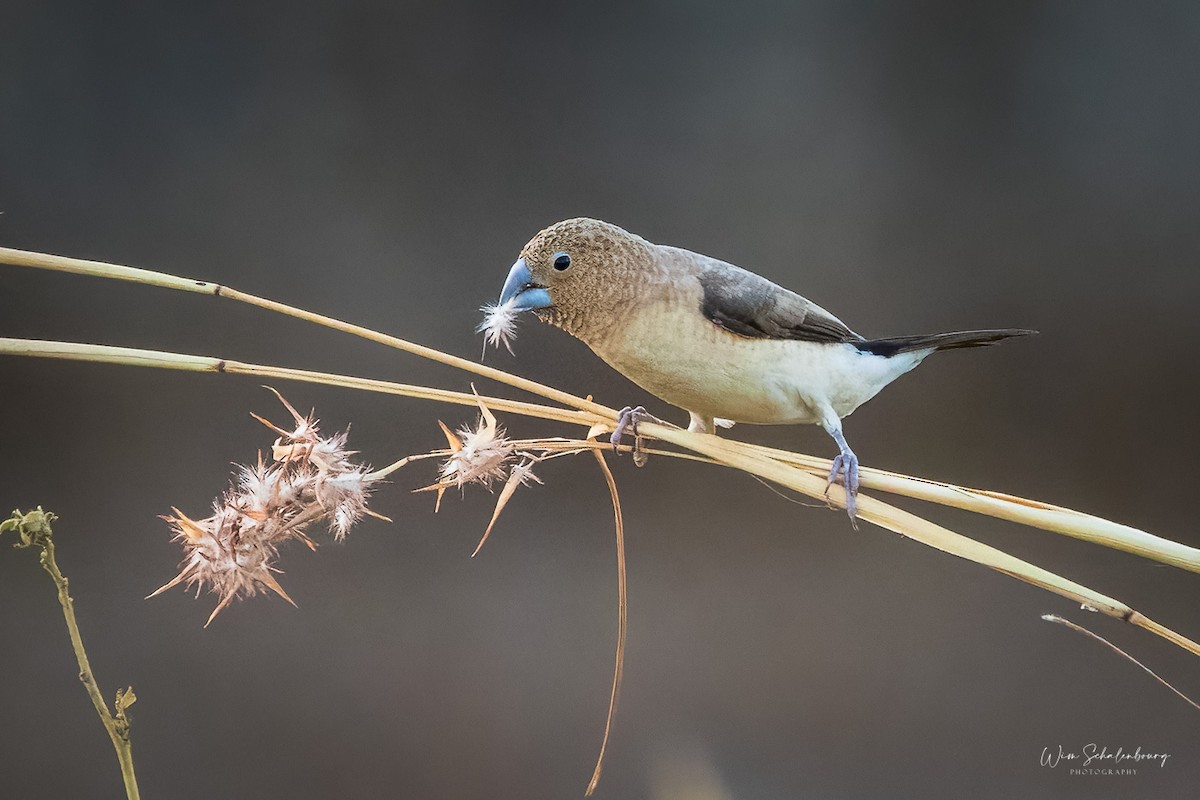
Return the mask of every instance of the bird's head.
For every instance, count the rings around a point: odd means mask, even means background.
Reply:
[[[500,297],[500,304],[509,303],[514,311],[530,311],[586,341],[600,333],[614,317],[612,312],[636,298],[639,282],[637,278],[653,260],[650,243],[612,224],[589,218],[574,218],[557,223],[542,230],[527,243],[511,268]]]

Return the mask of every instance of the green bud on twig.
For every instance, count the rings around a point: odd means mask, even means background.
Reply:
[[[16,531],[20,537],[18,542],[14,543],[14,547],[25,548],[32,546],[44,546],[50,539],[52,534],[51,523],[58,517],[52,513],[45,512],[39,505],[36,509],[24,514],[18,509],[14,510],[10,518],[0,523],[0,533],[11,531]]]

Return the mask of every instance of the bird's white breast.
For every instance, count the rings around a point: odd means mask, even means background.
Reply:
[[[926,355],[925,351],[888,358],[863,353],[850,344],[829,344],[792,340],[756,339],[733,334],[703,317],[697,308],[666,302],[643,305],[622,327],[621,333],[592,348],[609,364],[648,391],[670,404],[707,417],[724,417],[739,422],[765,424],[817,423],[827,407],[843,418],[901,374],[912,368]]]

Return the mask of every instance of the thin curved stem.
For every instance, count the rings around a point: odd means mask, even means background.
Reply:
[[[600,779],[605,755],[616,714],[622,679],[628,628],[628,610],[625,544],[623,520],[618,492],[614,477],[601,451],[592,450],[605,478],[613,506],[617,561],[618,591],[618,629],[613,678],[604,733],[596,765],[585,794],[591,797]]]

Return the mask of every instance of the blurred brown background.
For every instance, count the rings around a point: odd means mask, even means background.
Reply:
[[[1193,3],[841,3],[506,5],[485,2],[124,4],[6,1],[0,43],[0,240],[4,245],[140,265],[232,285],[475,357],[477,306],[495,296],[518,249],[539,227],[574,214],[603,217],[648,237],[727,258],[805,293],[869,335],[1012,325],[1040,328],[1040,338],[934,358],[850,418],[847,434],[866,464],[1039,497],[1200,545],[1190,499],[1200,478],[1195,417],[1200,289],[1200,12]],[[0,503],[58,511],[59,554],[102,687],[135,686],[135,757],[146,798],[580,797],[600,742],[615,631],[614,555],[607,493],[588,458],[544,467],[547,485],[519,493],[480,558],[469,559],[493,500],[477,490],[433,516],[430,497],[406,492],[432,478],[419,466],[379,492],[376,508],[397,521],[364,523],[344,545],[285,552],[283,581],[301,610],[267,597],[235,605],[204,631],[212,599],[142,596],[173,575],[179,553],[158,516],[174,505],[199,516],[226,484],[230,461],[249,460],[270,438],[247,412],[281,413],[255,380],[7,358],[0,360]],[[1197,695],[1200,664],[1149,634],[1079,612],[1055,596],[867,526],[855,534],[842,514],[788,504],[745,476],[657,458],[641,471],[618,462],[629,534],[631,625],[625,688],[600,797],[877,798],[1190,797],[1200,779],[1200,716],[1128,663],[1038,615],[1059,612],[1085,622]],[[0,267],[0,334],[141,346],[465,388],[468,377],[398,353],[233,304],[110,282]],[[0,549],[0,794],[13,798],[120,797],[112,750],[79,684],[52,588],[32,553]],[[1200,634],[1199,576],[1044,533],[935,508],[931,517],[1111,594],[1184,633]],[[440,445],[435,420],[467,422],[467,410],[299,385],[279,386],[299,407],[315,406],[330,430],[353,423],[352,442],[375,464]],[[502,366],[616,406],[638,402],[679,421],[565,335],[528,321]],[[1094,742],[1173,754],[1129,777],[1077,777],[1038,766],[1042,748]],[[830,456],[833,446],[818,428],[737,429],[731,434]],[[512,418],[520,436],[561,429]]]

